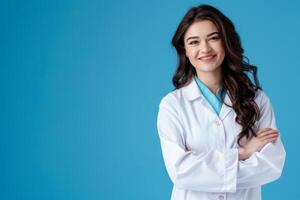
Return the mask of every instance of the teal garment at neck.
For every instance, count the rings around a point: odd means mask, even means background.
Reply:
[[[208,87],[195,75],[194,78],[201,92],[206,99],[213,108],[217,114],[218,115],[219,115],[223,103],[222,102],[224,98],[225,94],[225,92],[223,92],[223,90],[222,85],[217,91],[217,95],[210,91]]]

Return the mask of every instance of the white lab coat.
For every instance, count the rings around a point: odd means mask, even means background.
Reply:
[[[279,178],[282,172],[286,155],[284,147],[279,136],[275,143],[269,143],[259,152],[254,153],[247,160],[241,161],[238,160],[238,152],[237,137],[242,127],[235,120],[236,114],[233,109],[223,104],[219,117],[201,93],[194,79],[190,83],[184,87],[168,93],[160,102],[157,120],[157,125],[164,162],[168,174],[174,185],[171,196],[171,200],[254,200],[261,200],[261,185],[271,182]],[[268,128],[277,129],[273,110],[269,99],[262,90],[258,90],[256,94],[255,100],[261,112],[261,116],[254,126],[255,131],[264,128]],[[228,94],[226,94],[224,100],[230,105],[232,105]],[[247,139],[242,139],[244,145]]]

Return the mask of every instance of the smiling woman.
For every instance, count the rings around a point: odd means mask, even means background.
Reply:
[[[225,53],[220,35],[217,28],[214,23],[208,20],[202,20],[194,23],[188,28],[184,37],[185,48],[186,50],[186,55],[189,59],[190,63],[194,66],[196,66],[196,69],[201,73],[198,73],[198,78],[204,81],[210,88],[215,94],[217,89],[218,85],[221,80],[221,65],[224,59]],[[219,82],[211,83],[206,83],[210,80],[216,80]],[[214,78],[209,77],[214,75]]]
[[[209,5],[200,5],[189,10],[180,23],[171,42],[177,51],[179,62],[173,78],[175,89],[162,98],[159,107],[157,125],[164,161],[167,171],[174,185],[171,200],[204,200],[208,199],[253,200],[261,200],[261,185],[272,182],[280,177],[283,169],[286,154],[276,124],[275,117],[270,100],[259,85],[256,74],[257,68],[244,60],[243,50],[239,37],[232,22],[222,13],[217,9]],[[253,74],[254,84],[246,73]]]

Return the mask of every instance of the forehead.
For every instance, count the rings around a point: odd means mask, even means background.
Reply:
[[[197,36],[201,38],[204,38],[209,34],[213,32],[217,32],[218,30],[214,23],[208,20],[203,20],[195,22],[187,29],[187,30],[184,37],[184,40],[189,37],[192,36]]]

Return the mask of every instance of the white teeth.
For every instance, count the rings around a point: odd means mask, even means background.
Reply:
[[[212,56],[207,57],[201,58],[201,60],[208,60],[214,57]]]

